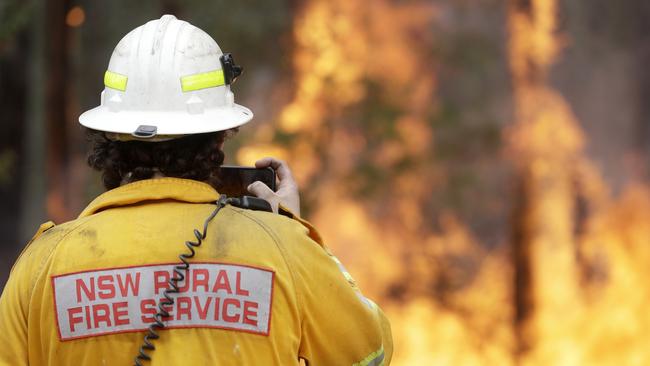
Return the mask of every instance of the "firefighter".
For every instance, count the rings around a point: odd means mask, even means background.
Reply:
[[[279,176],[279,189],[275,193],[261,183],[254,183],[248,190],[273,204],[273,213],[221,196],[214,188],[224,156],[222,148],[227,137],[254,116],[248,108],[235,104],[231,84],[242,71],[208,34],[188,23],[167,15],[130,31],[116,46],[105,74],[101,105],[82,114],[79,119],[91,135],[90,166],[100,171],[107,191],[92,201],[75,220],[58,225],[44,223],[16,261],[0,301],[0,365],[236,365],[297,365],[302,358],[308,365],[388,365],[393,351],[389,324],[380,308],[361,293],[351,276],[324,245],[316,229],[299,215],[298,192],[288,165],[274,158],[258,160],[257,167],[273,167]]]

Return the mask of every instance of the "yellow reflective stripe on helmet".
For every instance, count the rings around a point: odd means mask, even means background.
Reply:
[[[125,91],[127,83],[128,77],[124,75],[112,72],[107,70],[104,76],[104,82],[105,86],[116,90]]]
[[[181,81],[182,91],[185,92],[203,89],[213,87],[217,87],[225,84],[225,80],[223,70],[215,70],[213,71],[181,77]]]
[[[374,352],[369,355],[363,360],[357,363],[353,364],[353,366],[383,366],[384,364],[384,357],[385,357],[384,353],[383,344],[378,350]]]

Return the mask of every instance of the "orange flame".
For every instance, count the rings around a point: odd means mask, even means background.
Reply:
[[[638,306],[644,301],[637,294],[646,292],[648,286],[638,279],[648,259],[645,253],[650,235],[648,201],[648,190],[644,187],[631,187],[623,196],[620,203],[612,203],[605,183],[583,152],[584,136],[570,109],[560,94],[547,85],[547,73],[561,47],[555,34],[557,1],[534,0],[529,2],[512,1],[510,9],[510,62],[514,83],[517,124],[511,135],[511,148],[516,152],[525,202],[521,213],[519,246],[529,270],[528,289],[521,288],[532,309],[523,314],[520,348],[522,365],[586,365],[644,364],[650,361],[650,354],[641,343],[647,342],[647,335],[637,323],[647,324],[648,318]],[[592,211],[580,223],[576,218],[576,202],[581,196]],[[588,231],[582,235],[575,229],[582,224]],[[598,281],[584,275],[589,272],[598,274]],[[614,306],[624,298],[626,303]],[[638,303],[627,303],[634,298]]]
[[[435,132],[426,118],[435,112],[436,65],[422,49],[435,42],[429,30],[440,14],[429,2],[395,2],[387,0],[309,0],[294,22],[295,95],[279,115],[273,127],[294,138],[280,147],[269,127],[257,133],[257,143],[238,151],[238,161],[249,162],[269,152],[288,159],[315,210],[310,216],[328,243],[355,276],[368,296],[377,300],[391,319],[395,344],[394,365],[430,364],[451,365],[594,365],[644,364],[650,362],[650,348],[646,347],[650,318],[644,313],[650,290],[643,275],[650,260],[650,189],[640,184],[629,187],[619,200],[612,198],[606,183],[584,153],[586,139],[568,103],[547,82],[548,73],[562,48],[561,40],[556,34],[557,0],[511,1],[508,11],[509,33],[508,56],[513,83],[515,125],[507,131],[508,151],[513,156],[520,187],[514,198],[518,203],[514,224],[514,240],[490,251],[453,213],[444,212],[435,220],[427,216],[426,198],[433,195],[431,183],[442,178],[429,162]],[[383,172],[388,188],[382,198],[371,203],[351,194],[349,178],[363,164]],[[389,107],[392,138],[382,138],[380,144],[367,134],[374,126],[359,126],[365,99],[376,98]],[[422,162],[409,170],[390,175],[406,159]],[[364,119],[379,126],[383,115]]]
[[[556,1],[539,0],[525,3],[512,1],[510,12],[510,61],[514,84],[515,116],[518,122],[510,136],[512,148],[518,158],[522,192],[518,199],[523,202],[518,223],[520,234],[515,248],[520,254],[517,259],[524,263],[520,275],[531,278],[517,290],[525,305],[518,310],[524,322],[521,326],[520,351],[524,353],[525,364],[565,364],[553,356],[561,353],[568,364],[581,363],[575,358],[578,340],[571,335],[581,310],[578,298],[577,269],[574,254],[574,181],[583,143],[583,136],[569,108],[559,94],[547,86],[546,76],[558,50],[557,42],[554,35],[555,25]],[[527,309],[534,306],[534,313]]]

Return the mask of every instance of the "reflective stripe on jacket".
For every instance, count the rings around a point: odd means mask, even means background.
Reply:
[[[135,182],[107,192],[96,198],[76,220],[59,225],[44,225],[20,256],[13,269],[0,299],[0,365],[131,365],[166,287],[179,254],[187,252],[185,241],[196,240],[193,229],[201,229],[206,217],[214,210],[219,194],[207,184],[183,179],[163,178]],[[380,309],[348,283],[339,263],[324,247],[316,230],[308,223],[297,218],[225,206],[209,224],[206,237],[197,251],[173,304],[169,308],[168,329],[160,331],[149,365],[298,365],[298,357],[306,359],[311,366],[354,365],[388,365],[392,354],[392,341],[388,322]]]

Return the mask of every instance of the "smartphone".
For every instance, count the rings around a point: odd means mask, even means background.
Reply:
[[[220,167],[219,179],[220,183],[216,188],[219,193],[227,195],[229,197],[239,197],[253,195],[246,189],[250,184],[256,181],[260,181],[265,184],[274,191],[276,190],[276,173],[271,167],[263,168],[232,166],[225,165]]]

